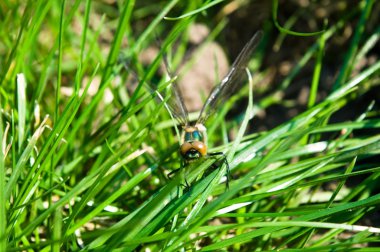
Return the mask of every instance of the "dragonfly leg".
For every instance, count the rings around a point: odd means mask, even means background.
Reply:
[[[181,168],[176,169],[174,170],[169,173],[168,174],[167,176],[170,180],[172,176],[172,175],[178,172]]]
[[[208,153],[208,156],[212,157],[215,156],[222,156],[221,160],[226,166],[226,188],[228,191],[229,187],[229,181],[231,177],[230,169],[229,164],[227,160],[227,159],[226,155],[222,152],[215,152],[213,153]]]
[[[185,182],[185,185],[181,184],[181,185],[185,187],[185,191],[190,189],[190,187],[189,183],[188,183],[186,178],[184,178]]]
[[[170,172],[167,176],[170,180],[171,179],[173,174],[178,173],[176,172],[180,171],[181,168],[177,168],[179,169],[176,169]],[[188,190],[190,187],[190,186],[186,178],[184,178],[185,182],[185,184],[181,184],[181,186],[182,186],[186,189]]]

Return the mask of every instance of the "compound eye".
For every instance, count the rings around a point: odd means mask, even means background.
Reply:
[[[192,140],[192,132],[185,132],[185,135],[184,139],[185,141],[189,141]]]
[[[197,141],[201,141],[202,139],[202,137],[199,131],[194,131],[193,134],[193,139]]]
[[[181,155],[185,157],[193,152],[192,157],[194,153],[198,153],[202,156],[205,156],[207,153],[207,148],[205,144],[203,142],[199,141],[194,141],[192,142],[186,142],[181,145],[180,150]]]
[[[192,143],[192,147],[198,151],[202,156],[205,156],[207,153],[207,148],[205,144],[203,142],[199,141],[195,141],[193,142]]]
[[[192,144],[188,142],[184,142],[181,146],[180,148],[180,152],[182,156],[185,156],[187,152],[188,152],[193,148]]]

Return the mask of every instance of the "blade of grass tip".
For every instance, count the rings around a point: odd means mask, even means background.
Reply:
[[[335,199],[338,194],[345,183],[346,181],[346,179],[341,179],[337,187],[334,191],[331,197],[326,206],[327,208],[331,207],[331,206]],[[350,174],[352,171],[355,165],[357,158],[356,156],[351,162],[347,168],[344,174]]]
[[[374,64],[362,72],[340,88],[336,90],[332,93],[326,98],[326,101],[331,101],[329,102],[336,100],[345,95],[352,89],[354,88],[364,80],[373,74],[377,72],[380,68],[380,61],[379,61]]]
[[[13,144],[13,139],[14,137],[12,133],[12,136],[10,144],[12,144],[11,149],[12,147],[12,171],[15,171],[15,168],[19,159],[19,155],[18,157],[16,149],[16,144]],[[11,116],[11,127],[12,132],[16,132],[15,119],[14,113],[12,109]],[[35,125],[35,128],[37,128],[37,125]],[[5,138],[4,140],[6,140]],[[9,179],[9,175],[8,178]],[[9,180],[7,181],[9,182]]]
[[[128,57],[133,54],[138,53],[141,51],[142,43],[146,43],[148,36],[154,32],[157,26],[164,18],[169,12],[179,1],[180,0],[171,0],[153,20],[150,24],[139,37],[134,45],[130,50],[130,54],[126,55]]]
[[[19,177],[21,174],[26,163],[29,159],[38,139],[39,139],[43,132],[46,127],[47,123],[48,117],[45,117],[41,124],[37,129],[31,138],[28,144],[22,153],[8,181],[8,182],[4,188],[5,196],[6,199],[10,199],[11,193],[14,188],[15,190],[15,187]]]
[[[5,188],[5,195],[6,199],[10,200],[11,195],[12,191],[17,190],[17,182],[22,173],[25,168],[26,162],[29,161],[31,155],[36,145],[37,140],[39,139],[47,125],[48,116],[47,115],[35,132],[32,137],[18,161],[8,182]],[[13,204],[16,206],[20,206],[27,203],[40,183],[36,181],[33,183],[28,184],[29,187],[27,191],[23,190],[19,194],[15,203]],[[11,233],[13,228],[15,228],[16,222],[17,217],[25,210],[25,206],[14,209],[12,209],[11,216],[9,217],[10,221],[10,225],[7,226],[7,232]]]
[[[116,115],[108,122],[100,127],[99,132],[103,132],[102,139],[106,138],[110,141],[115,137],[117,137],[119,128],[124,122],[138,111],[145,106],[145,105],[149,100],[154,98],[152,96],[146,95],[146,98],[140,102],[136,104],[136,102],[131,102],[134,101],[139,97],[138,90],[144,85],[147,74],[139,82],[138,86],[135,90],[134,93],[129,101],[127,106],[123,107],[121,111]],[[162,97],[158,91],[155,91],[148,86],[147,87],[151,94],[151,95],[156,96]],[[170,80],[170,81],[166,83],[170,83],[174,80]],[[107,128],[106,132],[103,130]],[[94,133],[95,136],[98,133]],[[163,102],[165,100],[162,98]],[[152,68],[152,64],[150,68]],[[114,123],[112,122],[117,121]],[[149,72],[151,71],[147,70]]]
[[[333,90],[339,89],[338,88],[338,87],[343,85],[349,77],[351,73],[352,69],[354,65],[354,61],[360,40],[365,30],[366,22],[371,12],[374,1],[375,0],[366,0],[364,8],[362,9],[362,13],[360,17],[359,21],[355,29],[354,30],[355,32],[350,45],[349,50],[348,50],[343,63],[342,69],[339,74],[337,79],[333,86]]]
[[[250,160],[255,156],[257,152],[272,142],[276,140],[277,141],[279,137],[284,135],[293,129],[297,128],[301,128],[305,125],[310,123],[308,122],[313,119],[316,115],[325,109],[327,101],[315,106],[307,111],[293,118],[293,120],[272,130],[268,133],[258,138],[254,143],[255,144],[250,145],[240,152],[235,158],[233,162],[246,162]],[[251,169],[247,175],[252,177],[258,173],[260,167],[263,168],[264,164],[261,160],[260,164]]]
[[[38,103],[41,99],[47,82],[48,76],[51,72],[51,66],[56,64],[52,62],[56,59],[56,53],[58,45],[58,40],[55,40],[53,46],[50,51],[50,52],[46,58],[41,64],[43,66],[38,83],[37,88],[33,93],[33,97],[30,101],[35,101]],[[48,12],[53,2],[51,1],[40,1],[43,6],[43,10],[40,11],[40,15],[38,15],[38,19],[37,23],[40,25],[34,27],[35,29],[35,33],[31,36],[35,36],[39,35],[37,27],[39,27],[46,21],[44,18]],[[68,26],[72,24],[71,22],[73,17],[77,12],[77,10],[82,0],[76,0],[74,4],[70,6],[70,12],[64,16],[66,17],[63,31],[66,31]]]
[[[92,1],[91,0],[87,0],[86,2],[85,9],[85,16],[83,24],[83,30],[81,38],[80,55],[79,59],[78,60],[78,69],[76,73],[75,90],[77,93],[79,90],[81,81],[80,81],[82,74],[82,69],[84,61],[85,45],[86,45],[87,35],[89,24],[89,19]]]
[[[340,131],[347,128],[350,131],[357,129],[364,129],[379,128],[380,126],[380,120],[364,120],[360,119],[354,122],[348,122],[332,124],[323,126],[319,128],[313,129],[312,128],[311,134],[328,132]],[[374,103],[373,103],[371,104],[376,104]]]
[[[134,0],[129,0],[122,8],[118,26],[117,26],[115,35],[107,60],[105,68],[103,71],[103,74],[101,78],[101,87],[100,85],[99,90],[107,81],[111,75],[113,70],[114,65],[117,60],[120,53],[121,44],[124,37],[125,31],[129,25],[131,15],[135,2]],[[102,94],[98,95],[102,96]]]
[[[312,83],[309,96],[308,104],[308,108],[311,108],[315,103],[317,95],[319,82],[321,74],[322,62],[326,38],[325,33],[322,33],[320,37],[319,36],[318,47],[318,52],[313,74]]]
[[[173,21],[185,18],[196,15],[197,14],[206,10],[211,7],[224,1],[226,0],[214,0],[212,1],[210,0],[206,2],[202,7],[184,14],[180,16],[176,17],[164,17],[164,19],[168,20]]]
[[[100,83],[99,90],[95,95],[89,105],[87,109],[90,117],[96,113],[96,108],[99,103],[98,101],[103,97],[104,87],[109,84],[113,74],[115,65],[118,61],[118,58],[120,54],[120,51],[125,32],[128,28],[131,15],[135,2],[134,0],[129,0],[124,6],[121,13],[118,25],[116,29],[115,37],[112,44],[110,51],[107,58],[106,65],[102,72],[103,72]],[[109,130],[104,138],[107,138],[111,133],[115,135],[118,131],[113,130]],[[80,117],[80,121],[84,121],[89,117],[83,115]],[[127,105],[123,110],[129,110],[131,105]],[[91,125],[92,121],[85,128],[92,129]],[[120,118],[119,125],[125,121]],[[85,134],[91,135],[91,133],[89,132]],[[131,103],[134,104],[136,99]],[[112,141],[112,137],[108,139]],[[139,86],[136,88],[139,89]]]
[[[6,234],[7,219],[6,210],[8,200],[5,199],[7,199],[5,190],[0,190],[0,244],[0,251],[6,251],[7,247],[7,239],[8,241]],[[6,174],[4,160],[4,155],[3,151],[5,148],[3,138],[4,137],[3,132],[2,108],[0,106],[0,188],[6,188],[6,184],[5,175]]]
[[[280,101],[284,95],[283,92],[291,83],[294,78],[299,74],[301,70],[307,63],[312,57],[317,49],[317,44],[312,45],[308,50],[297,63],[295,66],[283,81],[280,85],[279,90],[278,90],[272,95],[268,97],[266,97],[259,102],[259,107],[261,108],[265,108],[270,106],[270,105]]]
[[[20,196],[15,201],[15,206],[20,204],[24,204],[25,198],[32,192],[31,189],[37,182],[40,179],[39,174],[45,170],[38,168],[45,167],[46,162],[52,157],[66,132],[74,119],[83,99],[86,94],[87,89],[79,99],[74,92],[73,96],[70,99],[63,112],[61,116],[50,133],[46,141],[32,167],[26,177],[22,186],[20,190]]]
[[[167,249],[167,251],[175,251],[186,238],[192,232],[211,216],[212,216],[219,206],[221,204],[230,198],[237,193],[240,189],[236,184],[205,208],[201,209],[205,202],[199,202],[199,207],[192,210],[192,218],[187,218],[186,226],[183,226],[179,234],[173,242]],[[253,96],[253,86],[252,77],[248,69],[246,70],[248,76],[249,84],[249,101],[243,121],[233,145],[229,151],[228,150],[227,159],[230,164],[230,167],[235,167],[238,163],[231,160],[235,153],[242,139],[248,125],[248,122],[252,119],[254,115]],[[214,187],[213,184],[219,183],[220,179],[225,173],[226,166],[224,166],[215,178],[206,189],[204,195],[209,195],[211,191]],[[199,213],[202,209],[202,214]],[[196,219],[196,222],[193,221]],[[192,221],[193,223],[189,222]]]
[[[175,39],[187,26],[191,19],[185,19],[179,23],[171,32],[166,38],[165,42],[162,45],[160,52],[153,61],[150,66],[145,73],[143,77],[140,81],[129,101],[127,105],[123,108],[122,115],[116,124],[112,126],[112,127],[109,131],[108,129],[106,137],[110,135],[112,136],[108,139],[112,139],[113,135],[117,134],[117,131],[111,129],[113,128],[119,128],[121,124],[125,121],[129,113],[127,113],[136,103],[138,96],[139,92],[143,85],[146,86],[146,81],[150,76],[154,74],[156,68],[158,68],[163,52]]]
[[[283,90],[287,88],[300,71],[312,57],[317,49],[318,49],[318,44],[316,43],[312,45],[297,63],[296,65],[282,82],[279,87],[279,89],[275,94],[270,96],[263,99],[259,102],[259,107],[264,108],[265,108],[276,102],[280,101],[283,96]],[[326,40],[333,36],[334,33],[345,25],[345,21],[355,14],[357,12],[354,12],[349,14],[344,20],[340,20],[338,23],[331,27],[326,31],[325,32],[325,36]]]
[[[110,80],[112,76],[114,69],[113,69],[120,53],[121,46],[123,38],[128,26],[135,1],[134,0],[130,0],[123,6],[117,28],[116,29],[115,36],[112,44],[107,58],[106,65],[102,72],[103,72],[100,83],[99,90],[95,95],[87,108],[89,111],[90,117],[94,116],[95,111],[99,103],[97,102],[103,95],[104,88]],[[92,122],[91,120],[87,126],[86,124],[86,129],[92,129]],[[79,120],[82,121],[87,118],[82,114]],[[91,135],[89,132],[85,134]]]
[[[82,63],[82,67],[81,69],[83,73],[87,66],[88,66],[91,59],[92,59],[93,55],[88,53],[88,52],[99,51],[98,44],[100,34],[103,29],[104,24],[106,19],[106,15],[102,15],[97,26],[97,28],[93,33],[91,37],[87,36],[89,37],[84,38],[86,44],[87,42],[88,46],[87,52],[83,52],[87,55]],[[104,64],[102,56],[100,59],[96,59],[98,60],[98,65],[104,65]],[[90,24],[86,24],[86,29],[88,29],[89,25]],[[81,82],[81,78],[79,78],[78,80],[80,84]],[[98,52],[97,52],[97,54],[102,54]],[[90,63],[92,67],[92,65],[94,64]],[[87,0],[90,1],[91,3],[91,0]],[[90,38],[90,43],[89,41]]]
[[[248,78],[249,88],[248,105],[246,110],[246,114],[243,120],[241,127],[240,127],[236,138],[228,154],[228,159],[230,162],[232,158],[236,152],[239,145],[245,133],[249,122],[254,116],[253,96],[253,82],[252,77],[250,72],[246,67],[246,71]]]
[[[356,129],[370,128],[374,128],[378,127],[376,123],[370,123],[373,121],[369,122],[363,121],[368,115],[368,114],[373,108],[375,104],[375,101],[373,101],[368,105],[367,109],[351,124],[359,124]],[[352,132],[355,128],[351,126],[350,127],[350,123],[346,123],[348,124],[347,126],[343,128],[343,127],[345,123],[344,122],[340,130],[344,129],[346,131],[342,134],[341,134],[338,140],[332,143],[330,149],[335,148],[339,148],[339,147],[352,133]]]
[[[298,14],[301,12],[297,12],[289,18],[287,20],[284,25],[284,28],[288,30],[289,29],[294,26],[294,25],[298,19],[300,15]],[[277,52],[279,51],[282,44],[286,36],[286,33],[280,33],[278,37],[274,43],[273,48],[274,51]]]
[[[305,33],[297,32],[292,31],[284,28],[279,24],[277,20],[278,4],[278,0],[273,0],[272,11],[272,15],[273,21],[275,25],[279,30],[279,31],[283,33],[287,33],[291,35],[300,36],[314,36],[322,34],[322,33],[326,31],[324,30],[316,32]]]
[[[18,30],[16,41],[12,42],[13,46],[8,58],[6,59],[4,64],[2,64],[2,73],[4,73],[0,75],[0,86],[4,86],[6,81],[8,77],[12,78],[15,76],[14,75],[13,71],[18,68],[12,67],[11,67],[17,54],[20,49],[20,43],[22,40],[24,31],[28,28],[28,24],[30,16],[30,12],[31,6],[34,4],[31,2],[27,2],[27,4],[23,9],[22,19],[19,26],[17,27],[20,27],[19,32]],[[20,61],[16,61],[16,65],[18,62]]]
[[[348,146],[344,149],[342,151],[336,158],[337,161],[345,161],[346,159],[350,159],[356,156],[369,154],[380,149],[380,135],[376,135],[373,137],[369,137],[359,142],[353,146]]]
[[[71,143],[74,142],[74,138],[76,137],[77,132],[81,127],[83,125],[83,121],[87,120],[89,114],[92,107],[86,106],[86,108],[82,111],[81,116],[74,121],[69,133],[67,137],[66,136],[67,142]],[[81,96],[73,111],[78,111],[79,108],[83,102],[87,95],[87,93],[99,69],[100,64],[97,64],[88,82],[87,83]],[[53,165],[56,166],[61,157],[64,155],[68,145],[63,145],[65,146],[61,146],[58,152],[55,156],[56,156],[56,163]],[[102,89],[97,92],[103,92],[107,85],[104,85]],[[73,97],[75,97],[80,94],[74,93],[73,92]],[[93,99],[89,104],[93,104]],[[98,99],[102,98],[98,95]],[[86,116],[82,115],[87,115],[87,118]]]
[[[317,41],[316,43],[315,43],[311,46],[298,62],[297,64],[291,71],[281,84],[280,87],[282,90],[287,88],[300,71],[312,57],[319,46]],[[324,33],[325,40],[327,40],[334,35],[335,32],[343,27],[345,23],[342,21],[338,22],[338,23],[331,27],[326,31]]]
[[[177,47],[174,59],[172,60],[173,64],[177,69],[180,64],[181,66],[181,76],[186,75],[196,62],[197,59],[202,58],[201,54],[202,55],[209,45],[210,42],[215,41],[216,36],[221,33],[221,32],[225,27],[227,23],[226,19],[222,19],[213,29],[207,37],[208,38],[204,39],[194,52],[189,60],[186,59],[184,63],[184,59],[188,44],[188,38],[180,40],[182,42],[180,47],[181,49],[180,51]],[[217,83],[221,80],[218,80],[218,66],[217,68],[218,63],[215,57],[215,67],[214,71],[215,75],[215,83]],[[213,133],[218,124],[219,123],[213,123],[207,130],[209,135],[213,135]],[[199,116],[199,112],[194,113],[189,113],[189,117],[190,121],[196,120]],[[224,113],[218,113],[217,118],[224,118]],[[194,119],[192,119],[192,115],[195,115]]]
[[[61,4],[60,22],[59,24],[58,45],[58,52],[57,73],[57,82],[55,98],[55,112],[54,117],[53,119],[54,123],[58,120],[59,114],[59,107],[60,99],[61,87],[62,75],[62,71],[63,43],[63,32],[64,16],[65,6],[66,0],[63,0]]]
[[[362,182],[356,186],[353,190],[351,190],[349,195],[345,195],[347,196],[340,202],[349,202],[353,200],[355,198],[359,197],[366,191],[371,187],[375,185],[377,186],[379,181],[380,173],[378,170],[377,172],[375,167],[374,169],[368,169],[368,171],[373,171],[373,174],[368,177]],[[354,172],[357,173],[358,175],[358,172]]]
[[[3,148],[2,150],[4,158],[4,160],[12,146],[12,140],[13,136],[11,136],[10,141],[7,145],[7,137],[10,127],[10,125],[7,121],[6,126],[3,135],[5,137],[1,138],[2,140]],[[12,155],[14,154],[13,152]],[[15,132],[14,130],[13,132]],[[12,157],[13,159],[13,156]]]
[[[365,43],[357,54],[357,55],[354,61],[357,64],[361,64],[358,62],[362,62],[362,61],[366,54],[376,46],[380,38],[380,26],[379,26],[374,33],[369,38]]]
[[[21,152],[24,139],[25,130],[26,114],[26,106],[27,108],[26,99],[26,92],[25,94],[27,84],[26,81],[25,76],[22,72],[21,74],[17,74],[16,80],[17,84],[17,89],[18,117],[18,150],[19,154]]]

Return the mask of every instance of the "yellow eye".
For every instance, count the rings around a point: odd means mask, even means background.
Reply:
[[[186,153],[192,148],[192,144],[189,142],[185,142],[181,145],[180,149],[181,155],[184,156],[185,156]]]
[[[192,142],[192,144],[193,148],[197,150],[202,156],[205,156],[207,153],[207,148],[206,146],[203,142],[199,141],[196,141]]]
[[[207,148],[205,144],[203,142],[199,141],[194,141],[192,142],[184,142],[181,146],[180,151],[182,156],[186,159],[196,159],[206,155],[207,153]]]

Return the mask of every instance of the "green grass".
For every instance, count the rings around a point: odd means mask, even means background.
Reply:
[[[77,251],[82,249],[77,243],[83,243],[84,250],[157,251],[270,251],[274,250],[297,251],[377,251],[380,243],[378,223],[380,161],[379,101],[366,101],[366,109],[349,115],[352,120],[339,120],[342,111],[373,92],[378,92],[380,65],[378,57],[364,68],[358,68],[360,60],[366,59],[379,40],[380,28],[368,21],[378,7],[374,1],[363,1],[345,12],[337,21],[313,31],[292,31],[292,25],[297,24],[297,17],[284,21],[268,19],[263,29],[264,34],[272,34],[278,28],[285,32],[276,38],[280,54],[282,41],[292,33],[300,43],[311,33],[314,43],[306,48],[299,60],[280,83],[264,88],[257,85],[270,75],[272,65],[265,64],[265,58],[274,42],[266,35],[249,65],[254,78],[208,121],[210,151],[226,152],[233,178],[227,191],[224,182],[225,166],[209,171],[215,160],[207,159],[191,165],[168,180],[167,173],[180,167],[179,144],[173,121],[163,105],[146,87],[146,83],[156,84],[163,94],[172,82],[156,77],[163,55],[159,53],[151,64],[143,66],[137,57],[150,45],[154,45],[158,34],[162,40],[161,53],[167,52],[174,67],[181,63],[187,50],[189,27],[196,22],[209,22],[210,34],[202,46],[222,36],[230,17],[220,9],[231,2],[213,1],[184,1],[172,0],[142,4],[138,1],[117,2],[113,5],[95,1],[3,1],[0,5],[0,104],[1,108],[0,131],[0,251]],[[310,87],[307,106],[294,117],[272,129],[247,134],[252,118],[274,105],[290,109],[297,101],[286,98],[286,92],[309,64],[314,70],[306,85]],[[336,80],[324,97],[320,92],[328,55],[323,52],[349,25],[355,29],[336,73]],[[249,100],[240,122],[226,119],[226,114],[237,100]],[[126,63],[139,75],[139,82],[131,81],[132,74],[124,67]],[[283,7],[274,0],[273,17],[277,18]],[[191,185],[190,190],[183,190],[184,176]],[[236,2],[238,11],[247,7],[245,2]],[[228,138],[229,132],[234,132],[235,138]],[[249,36],[255,32],[246,27]]]

